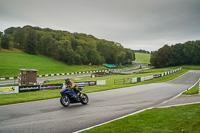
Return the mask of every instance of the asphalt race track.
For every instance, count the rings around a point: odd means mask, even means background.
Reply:
[[[2,106],[0,106],[0,133],[24,133],[22,132],[31,133],[36,133],[40,132],[45,133],[68,133],[83,129],[117,118],[137,111],[143,109],[157,105],[179,94],[195,83],[200,77],[200,71],[193,70],[171,81],[163,83],[157,83],[132,87],[118,89],[100,92],[90,93],[88,94],[90,101],[88,105],[72,104],[67,108],[62,107],[60,103],[59,98],[47,100],[17,104]]]

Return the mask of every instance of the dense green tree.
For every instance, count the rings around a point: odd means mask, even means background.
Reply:
[[[196,65],[199,65],[200,63],[200,57],[199,59],[200,55],[200,40],[196,40],[195,43],[196,48],[195,49],[195,55]]]
[[[116,56],[116,61],[118,62],[115,62],[119,65],[120,65],[123,64],[121,65],[125,64],[125,59],[126,53],[122,51]]]
[[[22,50],[25,50],[25,41],[24,43],[25,39],[25,34],[23,29],[19,27],[17,28],[16,29],[13,33],[13,36],[14,40],[13,38],[14,43],[14,47],[18,48]]]
[[[64,61],[66,63],[72,64],[74,61],[74,52],[71,46],[71,42],[68,40],[63,40],[65,41],[60,41],[59,52],[59,60]]]
[[[36,54],[37,52],[37,35],[34,29],[33,28],[29,28],[27,31],[25,41],[26,46],[25,51],[26,52],[30,54]]]
[[[101,61],[101,56],[100,55],[95,49],[91,49],[90,51],[89,49],[88,56],[88,63],[87,61],[88,65],[90,63],[98,65],[103,63]]]
[[[0,50],[1,48],[1,38],[3,34],[4,33],[0,31]]]
[[[10,40],[9,35],[5,34],[3,36],[2,34],[1,41],[1,47],[5,49],[9,49],[10,47]]]
[[[196,40],[198,41],[189,41],[182,44],[179,43],[179,44],[172,45],[171,47],[165,45],[165,46],[161,48],[157,51],[153,52],[151,55],[151,64],[157,67],[173,66],[178,65],[200,65],[200,45],[200,40]]]
[[[4,31],[8,38],[10,47],[15,47],[20,49],[28,53],[33,54],[42,54],[46,56],[51,57],[57,60],[62,61],[69,64],[87,64],[91,63],[95,65],[102,64],[102,63],[119,64],[129,63],[133,61],[135,55],[131,50],[125,49],[121,44],[110,41],[97,39],[93,36],[82,33],[71,33],[67,31],[54,30],[47,28],[42,29],[38,27],[33,27],[28,25],[21,28],[20,27],[14,28],[16,27],[10,27]]]
[[[150,62],[157,67],[166,67],[168,64],[170,52],[170,46],[166,45],[165,46],[161,48],[157,51],[153,53],[151,57],[151,61]]]
[[[175,44],[177,45],[172,45],[170,51],[169,62],[169,66],[182,65],[183,65],[185,61],[184,50],[183,52],[184,48],[184,45],[180,44]]]
[[[0,31],[0,39],[2,37],[3,33],[3,32]]]
[[[53,44],[54,46],[55,41],[52,37],[51,34],[46,33],[42,35],[39,40],[38,46],[38,50],[41,54],[51,57],[53,49]]]
[[[102,40],[98,41],[97,45],[97,49],[101,54],[102,58],[103,56],[106,63],[114,64],[117,64],[117,57],[120,52],[121,52],[121,48],[120,45],[117,44],[113,42],[109,42],[105,40]],[[124,50],[123,48],[122,52]]]
[[[141,50],[134,50],[134,52],[145,53],[150,54],[150,52],[145,50],[139,49]]]
[[[185,56],[187,65],[188,64],[193,64],[195,65],[200,63],[199,55],[200,47],[199,40],[195,41],[189,41],[185,43],[184,44],[185,47],[184,50],[183,49]]]
[[[12,27],[8,28],[5,30],[4,31],[5,34],[13,34],[16,29],[15,27]]]
[[[52,51],[52,55],[51,53],[52,58],[57,59],[55,60],[60,60],[60,52],[59,54],[60,50],[60,45],[61,45],[59,41],[55,41],[54,45],[53,43]]]
[[[157,64],[158,60],[157,58],[158,56],[158,51],[153,51],[155,52],[151,52],[151,55],[150,62],[152,66],[158,67],[158,62]]]
[[[76,53],[76,59],[75,64],[86,64],[87,62],[87,56],[85,52],[81,46],[77,46],[75,53]]]
[[[134,57],[134,52],[130,49],[125,49],[126,54],[125,57],[125,63],[129,63],[128,64],[132,63],[133,60],[135,60]]]
[[[77,46],[81,45],[79,43],[78,45],[77,39],[76,41],[75,37],[71,37],[70,39],[72,48],[74,49],[72,50],[76,50]]]

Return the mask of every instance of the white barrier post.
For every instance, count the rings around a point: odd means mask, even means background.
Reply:
[[[101,81],[97,81],[97,85],[106,85],[106,80],[99,80]]]
[[[132,83],[136,83],[137,82],[137,78],[132,78]]]

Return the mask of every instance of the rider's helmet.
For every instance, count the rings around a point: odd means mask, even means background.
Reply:
[[[66,80],[65,78],[65,83],[69,83],[70,81],[70,79],[68,77]]]

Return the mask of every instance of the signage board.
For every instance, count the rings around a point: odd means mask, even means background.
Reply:
[[[40,86],[39,85],[35,85],[33,86],[19,86],[19,92],[23,92],[34,91],[39,91],[40,90]]]
[[[61,89],[63,86],[63,84],[45,84],[40,86],[40,90],[46,90],[57,89]]]

